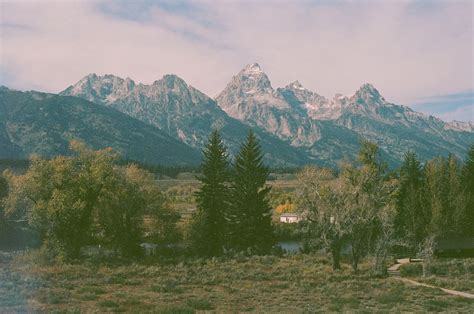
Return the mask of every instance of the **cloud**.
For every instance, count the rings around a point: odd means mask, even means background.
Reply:
[[[177,74],[195,87],[212,96],[216,95],[245,64],[259,62],[271,79],[274,87],[282,86],[297,79],[308,88],[330,97],[336,93],[351,94],[365,82],[373,83],[389,101],[411,105],[427,95],[448,94],[474,89],[472,50],[472,1],[222,1],[156,1],[146,0],[120,1],[39,1],[33,2],[1,1],[1,34],[0,65],[10,73],[0,81],[14,88],[25,89],[36,88],[56,93],[92,71],[99,74],[111,73],[149,84],[167,73]]]
[[[420,98],[418,102],[411,104],[411,107],[419,111],[429,114],[437,116],[446,121],[456,120],[461,121],[470,121],[474,122],[474,90],[472,91],[466,91],[453,94],[442,95],[438,95]]]
[[[460,107],[452,111],[444,112],[446,113],[437,114],[439,118],[440,118],[446,121],[452,121],[454,120],[459,121],[474,122],[474,104],[470,104],[472,105],[468,105],[461,107]]]

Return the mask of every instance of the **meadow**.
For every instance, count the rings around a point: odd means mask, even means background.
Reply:
[[[35,253],[29,253],[1,260],[0,275],[0,302],[3,306],[2,312],[26,311],[53,312],[118,312],[191,313],[203,311],[228,312],[406,312],[473,312],[474,300],[451,296],[439,290],[408,285],[390,277],[376,277],[369,275],[368,263],[363,263],[360,274],[354,274],[347,263],[338,271],[332,271],[329,260],[322,256],[304,254],[284,257],[266,256],[202,259],[186,259],[179,262],[165,261],[148,263],[144,260],[131,263],[84,261],[78,264],[41,265]],[[474,259],[458,260],[435,260],[435,269],[456,275],[455,279],[436,275],[426,280],[444,280],[443,284],[452,288],[458,288],[456,282],[464,277],[467,285],[474,275]],[[416,276],[416,271],[402,271],[402,275]],[[467,267],[459,267],[459,262]]]
[[[165,194],[171,206],[185,216],[189,215],[190,212],[196,208],[195,196],[194,193],[199,189],[201,185],[200,181],[196,179],[197,174],[191,173],[181,173],[175,178],[161,178],[156,181],[157,184]],[[270,177],[272,179],[267,181],[267,185],[271,185],[272,188],[269,194],[270,202],[273,208],[274,208],[288,200],[297,198],[295,193],[298,183],[294,174],[271,174]]]
[[[416,286],[402,282],[399,278],[374,274],[371,256],[363,258],[357,270],[352,269],[350,256],[342,256],[341,269],[334,270],[330,254],[315,253],[286,255],[277,250],[272,250],[271,255],[252,255],[236,252],[215,257],[202,258],[185,250],[187,238],[181,245],[166,247],[164,251],[153,256],[116,254],[99,256],[84,254],[78,259],[60,259],[47,254],[47,247],[6,254],[0,251],[0,312],[117,312],[150,313],[239,312],[292,313],[335,312],[474,312],[474,300],[450,295],[438,289]],[[440,287],[474,293],[474,258],[433,258],[431,276],[423,278],[420,264],[402,265],[401,276]],[[176,228],[184,234],[196,206],[195,192],[202,186],[193,173],[183,173],[174,178],[162,178],[153,182],[164,195],[169,206],[180,213],[181,218]],[[302,191],[293,174],[272,174],[267,182],[272,188],[268,195],[268,203],[273,209],[275,232],[279,241],[292,234],[296,225],[278,224],[279,208],[293,210],[298,206],[304,206],[300,199]],[[151,216],[144,219],[144,230],[152,231],[153,226]],[[104,252],[111,252],[111,248],[105,248]]]
[[[422,264],[412,264],[404,265],[401,269],[401,275],[414,280],[420,282],[443,288],[456,290],[469,293],[474,294],[474,258],[439,258],[434,260],[431,270],[431,275],[424,278],[422,276]]]

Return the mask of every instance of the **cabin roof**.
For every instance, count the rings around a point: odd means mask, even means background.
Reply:
[[[295,213],[283,213],[279,216],[282,217],[299,217],[299,215]]]

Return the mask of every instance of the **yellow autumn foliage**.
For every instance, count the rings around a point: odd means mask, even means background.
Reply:
[[[295,212],[296,208],[295,204],[290,203],[287,201],[283,204],[278,205],[275,209],[275,212],[278,214],[287,213],[291,213]]]

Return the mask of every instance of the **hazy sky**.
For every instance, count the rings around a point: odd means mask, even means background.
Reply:
[[[0,84],[21,90],[34,89],[52,92],[59,92],[89,73],[105,74],[109,73],[133,79],[137,82],[150,83],[168,73],[177,74],[190,84],[213,97],[224,88],[234,74],[247,64],[257,61],[269,76],[274,87],[284,86],[297,79],[306,87],[330,98],[336,93],[351,94],[365,82],[371,82],[388,101],[411,106],[417,110],[433,114],[444,119],[474,120],[473,41],[473,2],[469,0],[421,1],[339,1],[335,0],[297,1],[179,1],[122,0],[112,1],[0,1]]]

